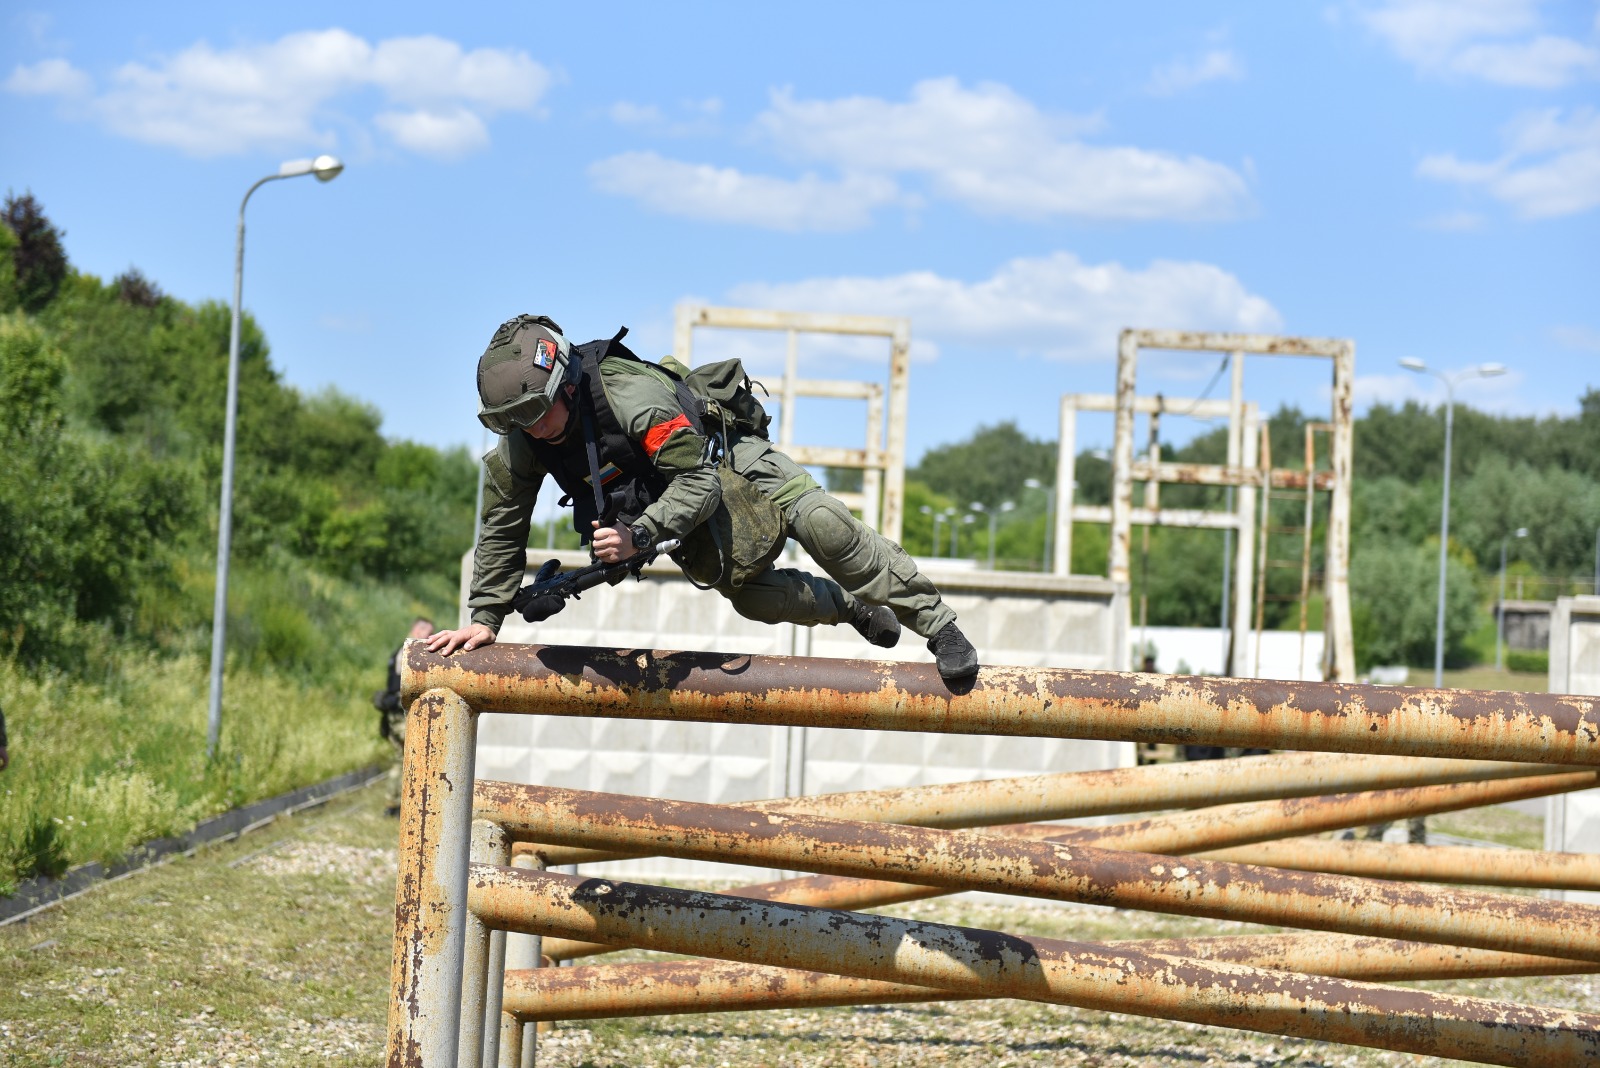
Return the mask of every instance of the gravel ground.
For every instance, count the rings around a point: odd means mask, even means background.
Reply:
[[[326,808],[285,819],[257,834],[108,886],[23,923],[0,927],[0,1065],[12,1068],[43,1066],[374,1066],[382,1064],[392,918],[395,822],[382,816],[382,790],[370,788]],[[1293,1068],[1444,1064],[1437,1060],[1110,1013],[1008,1001],[644,1018],[563,1025],[540,1039],[540,1068],[807,1068],[921,1066],[997,1068],[1013,1065],[1251,1065]],[[1259,930],[1245,925],[1099,910],[948,899],[897,906],[889,912],[925,919],[1047,936],[1092,939],[1157,937]],[[1600,978],[1574,977],[1417,984],[1429,989],[1588,1010],[1600,1003]]]

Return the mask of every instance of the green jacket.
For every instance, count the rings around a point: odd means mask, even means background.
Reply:
[[[714,467],[706,461],[706,440],[686,425],[670,377],[651,364],[613,358],[600,363],[602,386],[609,406],[628,437],[641,444],[668,485],[637,521],[657,539],[682,538],[712,517],[721,502],[721,490]],[[469,604],[472,620],[497,632],[526,573],[526,548],[532,513],[546,474],[526,433],[518,432],[499,438],[495,448],[485,455],[484,495]],[[733,467],[782,508],[818,484],[759,437],[735,435],[732,444]],[[581,432],[575,428],[571,447],[582,448]]]

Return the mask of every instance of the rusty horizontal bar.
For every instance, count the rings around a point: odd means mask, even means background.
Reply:
[[[1349,339],[1157,329],[1129,329],[1123,333],[1131,343],[1140,348],[1224,352],[1240,352],[1266,355],[1307,356],[1334,358],[1349,355],[1354,345]]]
[[[1600,772],[1573,771],[1498,781],[1466,782],[1223,805],[1097,827],[1069,827],[1041,824],[996,828],[996,832],[1066,843],[1082,842],[1105,848],[1186,854],[1406,818],[1425,816],[1581,790],[1600,785]]]
[[[1204,852],[1206,858],[1241,863],[1387,879],[1565,890],[1600,890],[1600,855],[1590,854],[1362,841],[1341,841],[1313,838],[1296,838]]]
[[[1274,468],[1263,471],[1257,468],[1211,464],[1163,462],[1159,463],[1135,460],[1130,469],[1130,479],[1134,482],[1223,486],[1266,486],[1272,489],[1305,490],[1309,476],[1305,470]],[[1337,480],[1333,471],[1323,470],[1312,473],[1309,477],[1314,489],[1325,491],[1332,490]]]
[[[960,993],[1010,997],[1339,1042],[1508,1065],[1531,1066],[1577,1063],[1600,1056],[1600,1016],[1251,968],[1231,963],[1161,956],[1132,950],[1020,937],[987,931],[610,881],[473,864],[469,873],[469,906],[493,926],[535,934],[626,942],[666,951],[935,987]]]
[[[993,828],[992,833],[1062,842],[1081,842],[1101,847],[1180,855],[1285,837],[1505,802],[1593,785],[1592,773],[1580,771],[1498,782],[1458,784],[1218,806],[1140,821],[1088,828],[1053,825],[1025,825]],[[845,909],[869,908],[940,896],[944,891],[913,883],[833,876],[811,876],[747,886],[731,891],[742,896]],[[547,951],[556,959],[569,959],[613,951],[616,947],[553,940]],[[617,855],[600,851],[571,850],[567,855],[588,852],[604,857]],[[560,853],[561,847],[538,846]]]
[[[844,728],[1232,745],[1600,766],[1600,698],[1532,693],[1486,692],[1052,669],[988,667],[954,693],[931,664],[498,644],[445,657],[428,652],[423,642],[408,643],[402,681],[407,701],[430,686],[450,687],[479,711],[680,721],[804,725]]]
[[[723,806],[484,781],[478,784],[478,813],[507,828],[555,842],[596,842],[690,859],[742,863],[845,876],[889,878],[960,891],[979,890],[1181,914],[1600,961],[1600,906],[1241,865],[1071,844],[794,814],[758,813]]]
[[[759,811],[791,811],[844,818],[952,828],[986,826],[1017,821],[1092,817],[1141,811],[1454,782],[1495,780],[1550,774],[1549,764],[1309,753],[1283,753],[1216,761],[1184,762],[894,789],[854,791],[744,802],[734,806]],[[516,852],[538,854],[548,866],[589,863],[621,858],[630,854],[519,843]],[[1393,817],[1379,815],[1339,826],[1353,826]]]
[[[527,1021],[591,1019],[671,1014],[971,999],[932,987],[838,976],[820,972],[700,959],[511,971],[506,974],[504,1009]],[[1402,981],[1600,973],[1599,963],[1342,935],[1319,933],[1106,942],[1094,944],[1113,950],[1131,948],[1150,954],[1234,962],[1267,969],[1372,981]]]

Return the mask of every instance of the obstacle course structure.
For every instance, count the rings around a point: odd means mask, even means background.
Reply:
[[[1600,699],[1039,669],[985,668],[965,692],[951,693],[928,666],[757,656],[500,645],[442,659],[413,643],[405,650],[404,693],[409,710],[388,1054],[390,1068],[523,1064],[533,1020],[1007,996],[1515,1066],[1586,1063],[1600,1056],[1600,1016],[1385,986],[1401,979],[1600,971],[1600,907],[1472,889],[1482,885],[1583,889],[1600,888],[1600,857],[1493,850],[1472,859],[1428,846],[1384,854],[1304,837],[1323,831],[1600,785]],[[714,805],[474,780],[476,718],[497,713],[1237,745],[1302,751],[1254,758]],[[856,910],[968,889],[1279,925],[1307,934],[1087,944],[869,915]],[[650,853],[806,872],[810,876],[715,894],[558,873],[548,867]],[[507,932],[539,936],[543,960],[577,959],[628,946],[696,956],[701,961],[504,970]],[[1098,828],[1041,820],[1176,809],[1180,811]]]

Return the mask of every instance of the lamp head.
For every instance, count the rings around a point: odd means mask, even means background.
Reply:
[[[1478,366],[1477,371],[1480,376],[1487,377],[1499,376],[1507,373],[1507,369],[1503,364],[1495,363],[1488,363]]]
[[[1523,527],[1517,529],[1515,532],[1515,537],[1520,538],[1524,538],[1528,536],[1529,532],[1528,528]]]
[[[1426,365],[1422,360],[1410,357],[1399,359],[1399,365],[1408,370],[1416,372],[1426,372],[1428,369]]]
[[[985,512],[989,509],[981,502],[974,501],[969,506],[969,510],[979,512]]]
[[[312,159],[301,159],[286,161],[281,164],[277,176],[283,178],[312,174],[321,182],[329,182],[344,170],[344,164],[336,157],[324,154]]]

